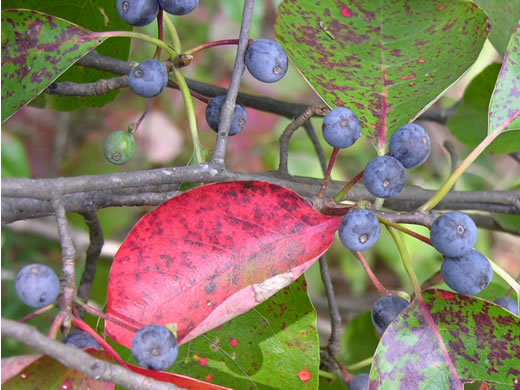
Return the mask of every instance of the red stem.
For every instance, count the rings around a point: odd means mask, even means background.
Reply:
[[[116,361],[122,366],[127,367],[127,364],[111,346],[107,343],[105,339],[98,334],[87,324],[77,317],[73,317],[72,324],[78,328],[90,334]]]
[[[193,55],[199,52],[209,48],[214,47],[226,45],[238,45],[239,41],[238,39],[227,39],[223,40],[220,40],[203,44],[195,47],[189,50],[182,54],[186,54]],[[251,45],[253,41],[252,39],[249,39],[248,45]]]
[[[91,306],[76,299],[76,303],[82,307],[86,311],[91,314],[104,319],[105,321],[109,321],[132,332],[137,332],[140,328],[112,316],[112,315],[102,312]]]
[[[44,313],[47,312],[56,307],[56,305],[55,304],[51,304],[47,306],[39,309],[33,312],[28,314],[17,321],[23,323]]]
[[[352,187],[363,178],[364,172],[365,171],[362,171],[359,173],[344,186],[342,190],[337,193],[334,197],[334,198],[338,203],[342,201],[345,196]]]
[[[163,19],[163,10],[164,9],[160,8],[157,16],[158,30],[158,38],[159,40],[163,40],[164,36]],[[154,57],[155,59],[159,59],[159,58],[161,54],[161,48],[157,45],[156,50]]]
[[[153,102],[154,97],[151,97],[148,102],[144,112],[136,123],[135,127],[132,132],[132,134],[136,134],[135,133],[146,116],[150,110]]]
[[[319,198],[323,198],[324,195],[328,184],[330,179],[331,172],[336,159],[338,153],[340,149],[336,148],[334,148],[330,158],[326,174],[320,191],[318,195]]]
[[[356,251],[355,253],[368,275],[374,285],[379,292],[382,296],[387,296],[392,295],[382,284],[377,278],[364,258],[361,252],[360,251]]]

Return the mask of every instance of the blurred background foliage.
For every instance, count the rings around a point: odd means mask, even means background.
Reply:
[[[137,148],[134,158],[126,165],[116,166],[107,162],[103,155],[103,141],[110,132],[124,129],[139,118],[148,101],[127,90],[120,91],[116,99],[101,108],[83,108],[77,111],[61,112],[45,109],[42,98],[20,111],[4,124],[2,134],[2,177],[29,177],[36,178],[111,173],[167,166],[186,166],[192,154],[187,118],[180,92],[170,89],[155,99],[151,111],[136,134]],[[336,240],[327,256],[345,328],[342,345],[341,358],[345,364],[352,364],[372,355],[378,342],[368,311],[378,296],[357,259]],[[55,223],[52,218],[35,221],[24,221],[2,227],[2,311],[5,318],[20,318],[32,311],[16,298],[13,279],[19,269],[30,263],[44,263],[58,271],[61,263]],[[246,172],[260,172],[278,169],[279,137],[290,120],[248,108],[248,122],[244,133],[229,139],[227,158],[229,169]],[[204,1],[197,12],[175,20],[184,50],[205,42],[238,37],[242,8],[242,0]],[[459,156],[467,155],[472,145],[462,112],[452,119],[455,138],[445,126],[423,121],[432,138],[433,148],[430,159],[422,166],[409,172],[408,184],[436,190],[450,171],[450,157],[442,143],[452,141]],[[110,262],[118,246],[135,222],[151,208],[112,208],[100,210],[98,214],[107,241],[93,287],[91,303],[102,309],[105,303]],[[487,190],[516,188],[520,185],[519,164],[506,154],[496,155],[489,154],[480,157],[457,183],[457,190]],[[292,102],[311,104],[321,103],[319,99],[293,66],[285,78],[274,84],[259,83],[245,71],[240,91]],[[226,87],[230,80],[236,49],[233,45],[215,48],[196,54],[193,63],[182,71],[187,77]],[[392,239],[384,231],[377,245],[364,254],[386,288],[412,290]],[[520,238],[510,234],[480,230],[477,248],[516,277],[519,271]],[[449,107],[462,98],[469,83],[477,74],[485,85],[494,84],[497,66],[486,67],[501,60],[493,47],[487,43],[478,60],[465,77],[436,102],[434,107]],[[320,178],[323,174],[312,144],[301,128],[290,141],[289,168],[290,174]],[[377,153],[367,141],[361,140],[352,147],[340,153],[332,175],[334,180],[349,180]],[[422,283],[439,270],[442,256],[428,245],[406,236],[406,243],[419,279]],[[325,297],[317,263],[306,274],[311,297],[319,314],[318,326],[322,343],[326,342],[330,328]],[[274,38],[273,25],[278,1],[258,1],[256,5],[251,33],[252,38]],[[81,216],[69,213],[68,218],[74,229],[74,237],[78,252],[77,272],[78,282],[84,265],[85,251],[88,244],[87,228]],[[213,148],[216,136],[204,120],[205,103],[195,101],[201,141],[208,150]],[[155,48],[142,42],[132,42],[129,60],[138,61],[153,57]],[[30,352],[27,348],[10,339],[2,339],[2,356],[11,356]],[[479,295],[489,299],[504,295],[507,289],[496,276],[491,286]],[[30,321],[45,333],[55,313],[51,312]],[[332,150],[321,137],[321,119],[313,119],[312,123],[328,158]],[[505,225],[519,229],[520,221],[517,217],[498,216]],[[323,379],[322,384],[334,389],[344,388],[344,384]],[[156,25],[141,29],[156,36]],[[96,318],[88,316],[87,320],[94,328],[99,325]],[[426,228],[407,226],[427,236]],[[356,372],[369,372],[367,367]]]

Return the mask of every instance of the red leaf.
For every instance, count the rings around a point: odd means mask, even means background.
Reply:
[[[230,182],[206,185],[187,192],[166,202],[140,220],[128,236],[116,255],[110,273],[108,292],[107,313],[138,328],[151,323],[164,324],[173,323],[177,325],[179,343],[184,343],[254,307],[296,279],[322,254],[330,247],[341,218],[324,216],[293,191],[265,182]],[[122,345],[130,346],[134,332],[107,320],[106,329],[109,336]]]

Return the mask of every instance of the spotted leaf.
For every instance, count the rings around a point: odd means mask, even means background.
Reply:
[[[515,388],[520,385],[520,318],[498,306],[482,299],[442,290],[430,290],[422,294],[424,301],[414,300],[391,324],[385,332],[375,353],[370,375],[370,389],[422,388],[435,389],[462,389],[462,383],[469,381],[487,381],[490,388]]]
[[[107,320],[106,329],[109,336],[122,345],[130,346],[135,329],[151,323],[176,325],[180,345],[254,307],[297,279],[331,244],[341,219],[322,215],[296,193],[273,184],[261,182],[229,182],[198,187],[168,201],[141,219],[125,240],[115,257],[110,272],[108,291],[107,314],[131,326],[122,326]]]
[[[36,97],[77,61],[104,41],[106,37],[101,38],[94,35],[88,30],[57,17],[31,10],[18,9],[2,10],[1,16],[2,26],[2,105],[1,112],[2,122],[6,120],[18,110]]]
[[[358,116],[362,124],[362,132],[381,150],[385,149],[387,138],[400,126],[413,120],[431,104],[470,67],[477,57],[487,36],[487,18],[483,11],[470,2],[457,0],[406,1],[402,0],[381,1],[327,0],[284,0],[279,7],[275,29],[276,36],[297,68],[326,103],[331,107],[344,106],[351,108]]]

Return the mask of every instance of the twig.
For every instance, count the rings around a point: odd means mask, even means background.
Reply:
[[[37,331],[34,327],[16,322],[8,319],[2,318],[1,323],[1,331],[3,336],[12,338],[41,352],[55,359],[64,365],[80,372],[93,379],[115,383],[129,389],[166,390],[180,390],[177,386],[140,375],[122,367],[100,359],[95,358],[82,350],[48,338]]]
[[[62,279],[61,281],[62,293],[59,298],[60,313],[56,318],[63,317],[64,325],[70,329],[70,320],[72,316],[72,301],[76,293],[75,274],[75,263],[76,251],[70,234],[65,210],[60,195],[57,194],[52,197],[52,205],[55,210],[58,232],[60,238],[62,265]]]
[[[310,120],[307,120],[303,126],[314,147],[316,152],[324,175],[326,174],[327,168],[327,162],[324,153],[313,126]]]
[[[327,350],[333,357],[339,354],[341,347],[341,317],[334,293],[333,287],[328,268],[327,260],[325,255],[322,255],[319,260],[322,280],[324,284],[328,303],[331,326],[331,332],[328,343]]]
[[[246,0],[244,4],[241,29],[239,39],[237,53],[229,89],[227,93],[226,99],[222,108],[220,118],[215,149],[211,160],[211,164],[218,167],[224,167],[226,150],[229,131],[233,117],[241,77],[245,68],[244,59],[249,40],[249,33],[250,29],[254,4],[254,0]]]
[[[116,77],[109,79],[103,79],[90,83],[77,83],[66,81],[53,83],[44,91],[49,94],[60,96],[75,96],[80,97],[104,95],[115,90],[128,87],[128,75]]]
[[[89,235],[90,243],[87,252],[85,265],[85,269],[82,276],[78,290],[78,295],[83,301],[87,302],[90,297],[92,285],[96,273],[97,261],[101,253],[104,242],[103,232],[95,210],[92,206],[89,211],[82,214],[86,223],[89,228]],[[81,318],[83,316],[81,311],[80,311]]]
[[[316,105],[307,107],[304,112],[297,116],[286,128],[280,138],[280,160],[279,169],[281,172],[288,173],[288,149],[289,141],[294,132],[301,126],[308,121],[311,117],[316,115],[323,116],[330,110],[322,105]]]

